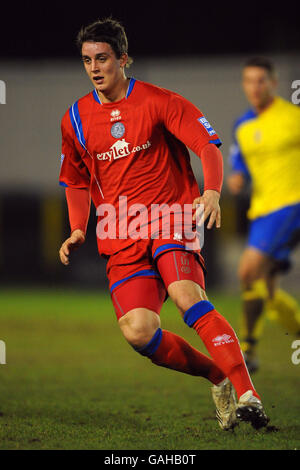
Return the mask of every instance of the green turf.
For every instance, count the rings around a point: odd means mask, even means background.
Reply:
[[[154,366],[149,360],[140,356],[129,347],[119,332],[108,294],[94,293],[7,290],[0,292],[0,339],[5,341],[7,349],[7,364],[0,367],[0,449],[104,449],[111,450],[144,449],[189,450],[210,449],[300,449],[299,365],[292,365],[292,338],[276,325],[267,322],[264,339],[259,348],[262,364],[261,370],[254,376],[255,385],[262,396],[273,426],[279,428],[277,432],[255,431],[248,425],[242,424],[233,432],[220,431],[214,416],[214,408],[210,394],[210,384],[204,380]],[[171,302],[167,302],[161,314],[163,327],[183,336],[195,346],[205,352],[196,334],[183,323]],[[211,299],[219,310],[237,327],[239,307],[239,297],[211,294]]]

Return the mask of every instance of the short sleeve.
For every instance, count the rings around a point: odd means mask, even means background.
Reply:
[[[88,188],[90,185],[90,175],[88,169],[75,145],[75,134],[69,116],[69,111],[64,116],[61,123],[62,144],[61,161],[61,166],[59,180],[60,185],[67,187],[80,189],[81,188]]]
[[[169,100],[164,119],[164,123],[166,127],[171,133],[188,147],[196,154],[200,156],[202,148],[209,143],[212,143],[219,147],[222,143],[217,133],[199,109],[190,102],[181,96],[176,94],[171,94]]]

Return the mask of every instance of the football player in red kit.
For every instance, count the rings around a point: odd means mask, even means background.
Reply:
[[[127,341],[140,354],[147,357],[155,364],[192,375],[205,377],[213,384],[212,392],[220,427],[226,430],[233,428],[239,420],[248,421],[256,428],[267,426],[268,419],[248,373],[235,332],[223,316],[218,313],[206,296],[203,270],[204,266],[199,244],[190,243],[191,235],[182,229],[182,217],[189,208],[195,221],[199,204],[204,206],[203,220],[208,221],[208,228],[221,223],[219,200],[223,177],[222,155],[219,149],[221,142],[217,134],[203,115],[195,106],[178,94],[125,76],[125,68],[130,62],[126,34],[121,24],[113,19],[104,19],[82,28],[77,37],[77,42],[85,69],[94,86],[94,90],[73,104],[62,119],[62,160],[60,183],[65,187],[71,231],[70,237],[61,245],[60,258],[63,264],[68,265],[70,253],[84,243],[91,198],[98,211],[97,240],[99,253],[107,259],[107,273],[112,300],[120,328]],[[187,325],[194,329],[206,346],[211,358],[201,353],[180,337],[161,328],[159,313],[167,295],[172,299]],[[187,146],[201,158],[204,177],[204,191],[201,196],[191,168]],[[165,217],[164,208],[170,208],[172,213]],[[236,403],[234,388],[238,398]]]

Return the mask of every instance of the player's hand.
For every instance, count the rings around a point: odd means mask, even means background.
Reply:
[[[212,228],[215,223],[216,228],[221,228],[221,211],[219,203],[220,193],[216,191],[212,190],[206,190],[201,197],[196,198],[193,203],[193,209],[196,209],[197,204],[204,204],[204,211],[202,215],[202,208],[198,208],[191,219],[195,221],[197,216],[199,217],[201,216],[200,222],[203,223],[209,218],[207,226],[208,230]]]
[[[227,179],[227,185],[229,190],[233,195],[237,195],[241,192],[243,188],[245,183],[245,179],[242,173],[234,173],[230,175],[229,175]]]
[[[62,245],[59,251],[60,261],[61,259],[62,264],[67,265],[69,264],[69,257],[71,252],[75,250],[81,245],[84,243],[85,239],[85,235],[83,231],[79,229],[77,229],[72,232],[71,236],[67,239],[65,241]]]

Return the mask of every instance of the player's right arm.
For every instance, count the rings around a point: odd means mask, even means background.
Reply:
[[[61,259],[62,264],[67,265],[69,264],[69,257],[72,251],[76,250],[80,245],[84,243],[85,239],[85,234],[82,230],[78,229],[77,229],[71,233],[70,237],[67,238],[63,243],[59,251],[60,261]]]
[[[243,189],[246,183],[251,179],[250,174],[235,136],[234,137],[234,141],[230,148],[229,161],[231,171],[229,175],[226,180],[229,191],[234,195],[238,195]]]
[[[69,217],[69,221],[71,229],[70,237],[65,240],[60,249],[59,252],[61,262],[65,265],[69,265],[69,257],[72,251],[76,250],[81,245],[84,243],[90,211],[90,205],[91,201],[89,188],[83,188],[79,189],[73,188],[66,188],[65,191],[67,201]]]
[[[69,265],[69,257],[72,251],[76,250],[85,241],[85,237],[90,211],[90,205],[91,201],[90,192],[90,176],[88,170],[81,157],[75,145],[74,132],[67,112],[63,118],[61,126],[62,138],[62,152],[61,161],[62,161],[59,180],[60,184],[65,187],[65,193],[67,202],[70,226],[71,231],[70,235],[63,243],[59,251],[60,260],[65,265]]]

